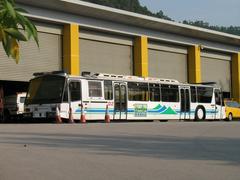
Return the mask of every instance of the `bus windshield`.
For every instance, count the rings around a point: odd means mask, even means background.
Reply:
[[[62,99],[63,92],[65,81],[65,77],[59,76],[48,75],[46,76],[38,77],[34,79],[31,80],[30,83],[26,99],[25,103],[28,104],[44,104],[57,103],[61,103]]]

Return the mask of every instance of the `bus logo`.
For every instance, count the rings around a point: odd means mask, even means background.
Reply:
[[[135,117],[147,117],[147,104],[135,104],[134,107]]]

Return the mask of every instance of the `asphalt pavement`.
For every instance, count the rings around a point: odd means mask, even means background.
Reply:
[[[240,122],[139,122],[135,123],[113,123],[109,124],[99,123],[77,124],[0,124],[0,180],[70,180],[74,179],[91,180],[209,180],[238,180],[240,171]]]

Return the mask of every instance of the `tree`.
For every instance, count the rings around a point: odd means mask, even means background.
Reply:
[[[171,21],[175,21],[172,19],[163,13],[165,12],[161,10],[156,13],[151,12],[146,6],[142,6],[139,2],[139,0],[82,0],[85,1],[111,7],[125,10],[146,15],[155,17],[168,20]],[[213,26],[206,22],[200,20],[194,21],[189,21],[185,20],[181,23],[209,29],[237,35],[240,35],[240,27],[238,26],[222,27],[224,26]]]
[[[139,1],[140,0],[82,0],[89,2],[102,5],[111,7],[115,8],[129,11],[137,13],[146,15],[151,16],[168,20],[173,21],[173,19],[172,19],[163,13],[164,12],[160,10],[159,12],[155,13],[151,12],[146,6],[142,6]]]
[[[190,25],[204,28],[213,30],[227,33],[236,35],[240,35],[240,27],[238,26],[232,26],[226,27],[222,26],[218,26],[214,25],[216,26],[211,25],[207,22],[201,21],[202,20],[193,21],[189,21],[185,20],[181,23]]]
[[[158,11],[155,15],[156,17],[167,20],[174,21],[172,19],[164,14],[162,10]]]
[[[35,26],[28,18],[21,14],[24,13],[28,13],[24,9],[16,7],[14,0],[0,0],[0,42],[2,42],[3,47],[8,57],[11,56],[15,61],[17,63],[19,62],[20,56],[19,42],[22,41],[27,41],[33,38],[37,44],[38,46],[38,39],[37,30]]]

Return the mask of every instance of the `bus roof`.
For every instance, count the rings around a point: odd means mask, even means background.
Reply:
[[[181,83],[177,80],[173,79],[160,78],[148,77],[143,77],[127,75],[120,75],[114,74],[100,73],[82,72],[82,76],[70,75],[66,73],[63,71],[55,71],[51,72],[46,72],[34,73],[35,78],[36,77],[48,75],[62,76],[64,77],[76,79],[88,79],[95,80],[93,79],[104,80],[120,81],[135,82],[140,82],[157,83],[166,84],[181,85],[196,86],[200,86],[211,87],[216,86],[216,84],[212,82],[210,83],[199,83],[193,84],[185,83]]]

